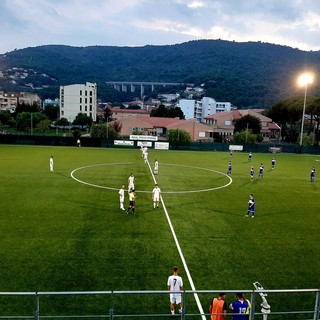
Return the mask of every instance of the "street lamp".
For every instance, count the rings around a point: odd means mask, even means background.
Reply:
[[[304,121],[306,105],[306,101],[308,84],[312,84],[314,76],[312,74],[308,73],[304,73],[298,78],[298,82],[300,86],[304,86],[305,88],[304,103],[303,108],[302,121],[301,125],[300,142],[300,146],[302,145],[303,133]]]

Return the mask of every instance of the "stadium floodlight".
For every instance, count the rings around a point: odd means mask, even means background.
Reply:
[[[304,101],[302,119],[301,125],[300,142],[300,147],[302,144],[303,135],[304,119],[305,115],[306,103],[307,91],[308,85],[313,83],[314,76],[310,73],[302,73],[298,79],[298,84],[305,87]]]
[[[263,302],[261,304],[261,311],[263,315],[263,320],[267,320],[268,315],[271,311],[271,308],[266,299],[267,293],[261,292],[259,292],[259,294],[261,297]],[[254,282],[253,284],[257,291],[258,290],[265,290],[259,282]]]

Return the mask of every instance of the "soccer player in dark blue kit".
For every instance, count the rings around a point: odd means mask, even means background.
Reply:
[[[249,152],[248,159],[249,162],[253,161],[252,160],[252,152]]]
[[[314,182],[315,178],[316,169],[313,167],[312,167],[310,176],[311,182]]]
[[[244,297],[242,293],[237,293],[237,301],[232,302],[229,307],[232,311],[234,313],[233,318],[235,320],[246,320],[247,318],[247,311],[249,307],[249,303],[248,302]]]
[[[276,161],[276,159],[274,158],[272,158],[271,163],[271,168],[274,169]]]
[[[231,175],[232,171],[232,165],[231,161],[229,161],[227,175]]]
[[[263,177],[264,171],[264,167],[262,163],[261,164],[259,170],[259,178],[262,179]]]
[[[252,182],[254,178],[254,168],[252,165],[250,172],[250,178]]]
[[[251,218],[254,218],[255,214],[255,200],[253,194],[250,194],[249,196],[250,198],[248,204],[248,209],[246,217],[249,217],[251,213]]]

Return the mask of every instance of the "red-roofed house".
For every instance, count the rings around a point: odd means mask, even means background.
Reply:
[[[265,116],[260,113],[250,109],[244,110],[234,110],[226,112],[221,112],[216,114],[210,115],[205,118],[206,124],[211,126],[215,137],[223,138],[221,140],[231,140],[233,136],[234,128],[233,121],[238,119],[246,115],[250,115],[260,119],[261,125],[261,134],[263,137],[263,141],[267,142],[271,139],[279,139],[281,129],[276,123],[272,122],[272,119]]]
[[[150,116],[150,112],[146,110],[142,109],[133,109],[117,108],[113,107],[115,108],[111,108],[112,116],[112,117],[114,120],[118,120],[123,119],[128,117],[143,116],[148,117]]]
[[[204,124],[197,123],[195,119],[181,120],[176,118],[154,117],[133,116],[125,118],[119,120],[122,126],[120,134],[123,136],[128,136],[133,134],[133,132],[138,132],[145,135],[155,135],[159,137],[159,139],[166,139],[166,137],[168,130],[177,129],[182,129],[189,132],[190,136],[193,141],[202,140],[210,140],[210,134],[212,131],[210,127]]]

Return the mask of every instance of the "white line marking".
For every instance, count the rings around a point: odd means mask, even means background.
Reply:
[[[196,291],[196,289],[192,278],[190,273],[186,262],[182,251],[178,240],[170,218],[163,199],[161,195],[161,198],[160,198],[165,214],[170,228],[175,242],[181,259],[188,278],[190,284],[193,291]],[[194,293],[194,297],[198,307],[200,313],[203,320],[206,320],[205,314],[199,298],[197,293]],[[156,179],[151,168],[149,161],[147,159],[147,164],[149,168],[150,172],[155,183],[157,183]]]
[[[191,166],[172,164],[165,164],[163,165],[172,166],[186,167],[189,168],[203,170],[216,173],[223,175],[229,179],[229,181],[227,184],[220,186],[211,188],[195,190],[175,191],[170,191],[162,192],[162,194],[180,194],[195,193],[212,191],[228,187],[233,181],[231,177],[224,173],[215,170],[204,168]],[[120,188],[108,187],[94,184],[83,181],[75,177],[74,172],[93,167],[101,166],[118,165],[139,164],[141,164],[136,162],[132,162],[130,163],[119,163],[101,164],[91,165],[77,168],[72,171],[70,175],[75,180],[80,183],[90,186],[103,189],[112,190],[117,190]],[[136,189],[137,192],[144,193],[150,193],[150,191],[140,190]],[[153,176],[153,173],[148,160],[148,165],[151,172]],[[155,180],[154,176],[153,177]]]
[[[177,237],[174,229],[169,215],[164,202],[162,195],[160,199],[168,222],[171,231],[176,245],[183,265],[185,270],[192,290],[196,292],[196,289],[188,267],[182,251]],[[206,170],[210,172],[215,172],[224,175],[229,178],[229,182],[226,185],[208,189],[199,190],[168,192],[161,192],[161,194],[168,193],[166,194],[185,193],[190,193],[210,191],[219,189],[224,188],[228,186],[232,183],[232,178],[229,176],[221,172],[209,169],[198,167],[189,166],[181,165],[176,165],[174,166],[187,167],[197,169]],[[79,170],[80,170],[96,166],[111,165],[118,165],[137,164],[134,162],[132,163],[121,163],[101,164],[91,165],[82,167],[75,169],[71,172],[71,177],[80,183],[91,186],[111,190],[118,190],[118,188],[114,188],[97,185],[85,182],[78,179],[74,177],[74,173]],[[197,293],[193,293],[194,297],[200,313],[202,320],[206,320],[206,317],[198,295]],[[147,159],[147,163],[155,185],[157,182],[149,162]],[[151,193],[148,191],[142,191],[136,190],[139,192],[146,192]]]

